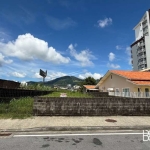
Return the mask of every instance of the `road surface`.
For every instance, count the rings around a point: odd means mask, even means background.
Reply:
[[[143,141],[143,136],[142,131],[134,132],[136,131],[128,133],[129,132],[118,132],[98,133],[70,134],[48,134],[24,135],[16,135],[8,137],[0,137],[0,150],[150,150],[150,141]]]

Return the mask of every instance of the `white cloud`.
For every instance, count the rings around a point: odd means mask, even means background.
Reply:
[[[5,64],[9,64],[13,62],[13,60],[7,59],[6,61],[5,56],[3,56],[0,52],[0,66],[2,66],[5,62]]]
[[[10,37],[11,38],[8,32],[9,31],[7,31],[3,28],[0,27],[0,42],[5,42],[9,41]]]
[[[24,73],[14,72],[10,74],[14,76],[14,77],[23,78],[27,75]]]
[[[108,56],[109,57],[109,61],[113,61],[115,58],[115,54],[111,52],[110,52]]]
[[[46,78],[44,79],[47,81],[55,79],[59,77],[66,76],[67,74],[60,72],[55,72],[47,71],[48,73]],[[38,74],[40,73],[36,72],[33,77],[33,78],[42,79],[43,77]]]
[[[46,20],[48,24],[52,29],[56,30],[60,30],[67,29],[67,28],[76,26],[77,23],[73,20],[71,18],[59,19],[51,16],[47,16],[49,17],[46,17]]]
[[[43,77],[39,75],[40,74],[36,72],[33,77],[33,78],[37,78],[38,79],[43,78]]]
[[[115,69],[119,69],[120,67],[120,65],[111,63],[112,64],[108,63],[107,66],[107,67]]]
[[[131,56],[131,49],[128,45],[128,47],[126,47],[126,51],[127,55]]]
[[[7,43],[4,43],[0,42],[0,50],[3,54],[7,56],[16,57],[22,60],[30,60],[39,59],[47,62],[51,62],[57,64],[65,63],[69,63],[70,59],[71,58],[65,57],[64,57],[59,53],[52,47],[48,47],[48,43],[43,40],[36,38],[32,35],[29,33],[28,33],[24,35],[19,35],[17,39],[15,41],[11,41]]]
[[[96,21],[98,22],[98,27],[104,28],[105,27],[112,24],[112,19],[110,18],[105,18],[104,20],[100,20]]]
[[[73,45],[71,43],[68,48],[69,48],[71,56],[72,56],[78,61],[79,61],[82,67],[86,66],[90,66],[94,65],[92,61],[90,60],[96,58],[91,54],[91,50],[90,52],[87,48],[87,50],[83,50],[79,53],[77,53],[77,52]]]
[[[128,64],[131,65],[132,65],[132,60],[129,56],[128,60]]]
[[[79,78],[84,79],[90,76],[91,77],[93,77],[95,79],[100,79],[100,77],[104,76],[98,73],[93,73],[93,74],[90,72],[86,72],[85,74],[81,74],[80,73]]]
[[[131,55],[131,49],[128,45],[128,47],[126,47],[126,53],[128,56],[127,60],[129,65],[132,65],[131,60],[132,62]]]
[[[66,73],[58,72],[51,72],[48,76],[49,79],[52,80],[59,77],[66,76],[67,74]]]
[[[119,50],[123,49],[123,47],[119,45],[118,46],[117,44],[116,49]]]

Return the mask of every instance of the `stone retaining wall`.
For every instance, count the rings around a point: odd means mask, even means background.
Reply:
[[[147,116],[150,115],[150,99],[142,98],[133,98],[113,97],[108,97],[102,98],[104,97],[98,98],[66,98],[46,97],[36,97],[34,98],[34,102],[33,111],[34,115],[45,116],[108,116],[121,115],[132,116],[130,115],[138,116],[143,115]]]

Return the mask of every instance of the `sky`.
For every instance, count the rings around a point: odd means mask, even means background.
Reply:
[[[38,74],[40,69],[48,72],[46,79],[48,81],[65,75],[78,77],[82,79],[91,76],[96,79],[98,79],[104,75],[109,70],[132,70],[130,55],[130,46],[135,40],[134,26],[138,23],[144,14],[150,7],[150,1],[148,0],[123,0],[1,0],[0,3],[0,78],[2,79],[18,81],[42,81],[42,77]]]

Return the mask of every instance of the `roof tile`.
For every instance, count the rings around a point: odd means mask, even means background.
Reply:
[[[116,70],[110,70],[110,72],[111,72],[118,75],[122,76],[130,80],[135,81],[133,80],[144,81],[150,81],[150,72],[146,72],[134,71],[130,71]]]
[[[95,89],[96,85],[82,85],[87,89]]]
[[[132,83],[134,83],[138,85],[149,85],[150,87],[150,81],[132,81]]]

